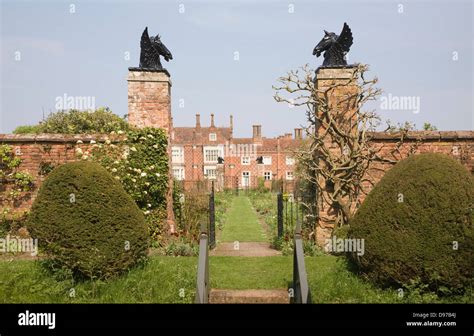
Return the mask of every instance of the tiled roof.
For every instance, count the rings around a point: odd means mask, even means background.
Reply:
[[[277,138],[267,138],[263,137],[261,141],[255,142],[252,137],[244,138],[231,138],[232,133],[230,128],[226,127],[202,127],[198,129],[194,127],[174,127],[174,136],[172,143],[177,145],[179,144],[183,145],[187,144],[206,145],[225,144],[228,140],[230,144],[241,145],[247,145],[256,144],[259,152],[277,152],[279,145],[282,152],[286,150],[290,151],[299,147],[303,140],[297,140],[289,136],[281,136]],[[217,138],[216,141],[209,141],[209,133],[216,133]]]
[[[175,143],[183,144],[188,143],[192,143],[194,139],[194,127],[174,127],[173,130],[173,135],[172,142]]]
[[[263,138],[262,140],[262,144],[259,148],[259,151],[264,152],[273,152],[278,150],[278,146],[280,146],[281,151],[297,149],[295,148],[299,147],[302,142],[302,140],[297,140],[290,138]]]
[[[253,139],[251,138],[233,138],[232,141],[233,144],[251,144],[253,143]]]
[[[208,144],[223,143],[230,140],[231,136],[231,129],[227,127],[201,127],[199,130],[194,127],[174,127],[174,137],[171,143],[178,144]],[[217,141],[209,141],[209,133],[216,133]]]

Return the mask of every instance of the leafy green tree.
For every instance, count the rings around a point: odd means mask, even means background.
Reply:
[[[423,130],[428,131],[434,131],[438,130],[436,126],[432,125],[431,123],[425,122],[423,128]]]
[[[40,133],[40,125],[21,125],[23,126],[19,126],[13,130],[13,134],[35,134]]]

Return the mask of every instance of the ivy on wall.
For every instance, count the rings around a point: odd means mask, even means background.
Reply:
[[[109,139],[102,143],[91,142],[92,146],[84,151],[78,146],[75,152],[80,159],[98,162],[108,170],[116,179],[120,181],[128,194],[132,197],[144,214],[147,221],[150,235],[153,239],[157,239],[165,233],[166,213],[166,194],[168,186],[168,167],[167,136],[164,130],[155,128],[145,128],[126,131],[111,132],[112,135],[118,135],[113,142]]]
[[[16,202],[22,198],[26,192],[30,191],[34,186],[34,178],[28,173],[20,170],[21,159],[14,155],[12,147],[8,145],[2,144],[0,146],[0,204],[2,205],[1,216],[3,222],[11,212],[14,207]]]
[[[33,177],[28,173],[20,171],[19,167],[21,163],[21,159],[15,156],[13,152],[12,147],[7,145],[2,144],[0,147],[0,179],[4,185],[8,184],[12,186],[6,196],[8,200],[13,201],[20,197],[21,193],[31,190],[33,186]]]
[[[79,159],[98,162],[108,170],[115,178],[121,182],[125,190],[134,200],[146,217],[151,238],[157,239],[167,231],[166,222],[166,194],[168,187],[168,167],[167,136],[164,130],[155,128],[133,129],[126,120],[114,114],[107,108],[100,108],[94,111],[80,111],[76,110],[60,111],[51,114],[36,126],[20,126],[13,132],[18,134],[25,133],[88,134],[110,134],[110,138],[101,143],[93,140],[86,146],[82,146],[83,142],[79,140],[75,146],[76,154]],[[14,170],[19,166],[21,159],[15,158],[11,151],[7,154],[6,147],[2,147],[2,163],[0,179],[15,178],[12,182],[15,186],[12,190],[15,195],[19,192],[26,191],[32,180],[31,176]],[[38,171],[39,176],[46,176],[55,166],[52,162],[41,161]],[[48,154],[51,149],[51,145],[43,145],[43,152]],[[3,166],[10,167],[8,174]],[[0,197],[5,195],[2,190]]]

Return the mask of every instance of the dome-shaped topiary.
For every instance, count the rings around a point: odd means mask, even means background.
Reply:
[[[465,167],[446,155],[430,153],[413,156],[401,161],[388,171],[374,188],[350,222],[349,237],[365,240],[365,252],[362,256],[352,255],[361,270],[370,280],[383,285],[396,284],[400,285],[409,284],[411,280],[418,281],[428,285],[431,290],[441,290],[460,291],[472,282],[474,263],[474,237],[473,230],[474,180]]]
[[[147,254],[148,236],[143,214],[118,182],[101,165],[90,162],[75,162],[62,165],[52,171],[42,185],[30,212],[28,227],[33,238],[37,238],[40,248],[54,261],[72,270],[74,274],[89,278],[109,278],[126,270]]]

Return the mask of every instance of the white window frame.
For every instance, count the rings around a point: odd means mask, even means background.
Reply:
[[[216,163],[218,162],[217,158],[219,157],[223,157],[222,151],[223,153],[223,148],[220,146],[204,146],[203,149],[203,155],[204,163]],[[215,151],[214,155],[213,153],[210,161],[208,159],[211,155],[207,156],[209,155],[205,154],[209,151]],[[215,160],[212,159],[216,158],[215,159]]]
[[[185,171],[184,167],[179,166],[175,166],[171,169],[173,170],[173,175],[174,179],[180,181],[185,179]]]
[[[211,180],[215,180],[217,176],[217,171],[216,166],[204,166],[204,171],[203,171],[206,178]],[[213,171],[214,173],[210,175],[209,176],[209,171]]]
[[[250,157],[251,156],[242,156],[241,159],[241,164],[244,165],[250,165],[251,160]]]
[[[251,172],[249,171],[243,171],[241,175],[241,186],[244,187],[250,187],[250,185],[251,179],[250,181],[251,176]]]
[[[184,163],[184,148],[181,146],[172,146],[172,163]],[[178,154],[175,154],[175,152],[178,152]]]
[[[217,141],[217,137],[216,133],[209,133],[209,141]]]
[[[286,171],[286,180],[294,180],[294,172],[292,171]],[[290,176],[291,174],[291,178]]]
[[[285,161],[286,165],[294,165],[295,163],[295,159],[291,156],[286,156],[286,160]]]
[[[266,165],[271,165],[272,163],[272,156],[263,156],[262,159],[263,164]]]
[[[263,176],[265,181],[269,181],[272,180],[272,172],[270,171],[264,171]],[[268,175],[268,179],[267,177]]]

